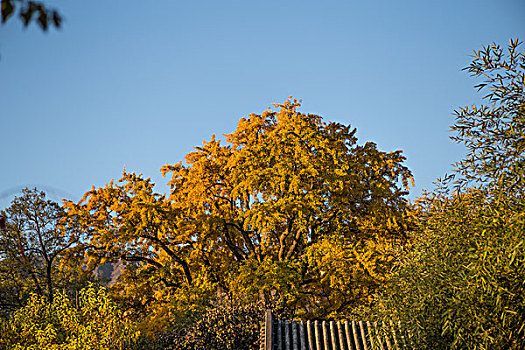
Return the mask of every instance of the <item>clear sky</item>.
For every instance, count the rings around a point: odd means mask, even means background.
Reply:
[[[65,19],[62,30],[43,33],[33,24],[25,31],[17,18],[0,27],[0,207],[5,207],[19,187],[37,185],[52,192],[51,197],[77,200],[94,185],[100,187],[113,178],[118,179],[124,168],[153,178],[160,193],[168,190],[158,170],[164,164],[177,162],[205,139],[233,131],[239,118],[253,112],[261,112],[273,102],[282,102],[290,95],[303,100],[302,111],[357,127],[359,142],[374,141],[384,151],[403,150],[417,183],[409,198],[414,198],[424,189],[431,189],[433,181],[451,170],[451,164],[462,157],[463,148],[449,141],[449,127],[453,122],[452,111],[458,107],[480,102],[480,95],[472,88],[477,82],[461,69],[469,64],[472,50],[493,42],[505,45],[511,37],[525,39],[525,0],[465,1],[275,1],[271,0],[213,1],[60,0],[46,2],[60,11]]]

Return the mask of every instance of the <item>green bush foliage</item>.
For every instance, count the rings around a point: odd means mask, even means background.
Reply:
[[[64,293],[57,292],[51,304],[47,298],[33,294],[27,305],[17,310],[12,316],[5,320],[0,320],[0,349],[42,349],[65,350],[84,349],[88,350],[103,349],[130,349],[135,343],[139,335],[130,322],[123,320],[122,314],[108,295],[104,288],[96,288],[92,285],[80,291],[77,307]]]
[[[490,105],[465,107],[456,112],[456,123],[452,129],[457,134],[451,139],[465,144],[467,151],[465,159],[456,163],[456,173],[445,179],[437,190],[419,201],[419,228],[413,233],[412,246],[400,251],[394,277],[376,303],[374,312],[384,319],[400,321],[412,336],[410,348],[435,349],[525,349],[525,92],[525,54],[518,50],[519,41],[512,39],[506,50],[495,44],[474,52],[472,64],[466,68],[473,76],[486,79],[476,87],[489,90],[485,98]]]
[[[413,247],[400,260],[396,277],[390,283],[389,292],[381,298],[379,303],[385,318],[392,318],[401,322],[413,334],[414,347],[429,349],[525,349],[525,214],[523,201],[518,208],[506,202],[486,202],[487,194],[480,190],[471,190],[467,193],[447,198],[433,199],[429,204],[426,218],[415,238]]]

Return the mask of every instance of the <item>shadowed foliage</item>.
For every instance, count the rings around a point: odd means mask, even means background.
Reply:
[[[36,21],[38,25],[43,31],[47,31],[50,26],[54,26],[56,29],[60,28],[63,20],[58,11],[51,9],[42,2],[41,1],[21,0],[1,0],[1,9],[0,14],[1,22],[4,23],[10,18],[15,15],[19,15],[18,16],[26,28],[32,21]]]

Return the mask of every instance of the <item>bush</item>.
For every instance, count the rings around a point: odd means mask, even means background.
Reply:
[[[134,329],[131,323],[122,319],[122,314],[107,294],[104,288],[96,289],[92,284],[80,291],[77,308],[64,293],[56,293],[53,302],[49,304],[47,298],[33,294],[27,305],[19,309],[8,319],[0,321],[0,332],[2,336],[0,340],[0,349],[72,349],[130,349],[135,343],[139,335]]]
[[[484,98],[488,105],[464,107],[455,112],[456,124],[451,128],[456,134],[451,139],[466,146],[467,156],[456,164],[455,174],[447,176],[433,196],[422,200],[420,227],[413,236],[413,246],[405,252],[400,252],[396,275],[376,305],[379,314],[383,319],[399,319],[412,334],[415,348],[440,349],[525,349],[525,84],[525,53],[519,50],[520,42],[512,39],[506,50],[495,43],[473,53],[473,62],[466,69],[475,77],[485,79],[475,87],[488,93]],[[454,185],[454,193],[450,195],[450,185]]]
[[[258,350],[259,343],[260,327],[263,320],[264,309],[260,303],[243,304],[238,301],[231,301],[224,299],[219,299],[201,311],[189,313],[177,323],[172,331],[159,335],[156,343],[152,348],[159,349],[190,350]]]
[[[515,202],[488,200],[491,196],[484,191],[472,189],[467,194],[458,194],[448,198],[434,199],[425,211],[427,216],[416,235],[412,249],[403,253],[394,279],[389,282],[388,291],[379,300],[378,307],[384,319],[394,319],[401,322],[414,336],[414,347],[430,349],[525,349],[525,204],[522,198],[520,205]]]

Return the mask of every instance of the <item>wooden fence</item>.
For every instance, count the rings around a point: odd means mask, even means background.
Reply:
[[[261,329],[261,343],[260,350],[377,350],[396,350],[410,348],[406,342],[408,338],[402,331],[399,325],[395,326],[392,322],[388,325],[361,321],[305,321],[299,321],[279,320],[272,316],[271,310],[266,310],[264,323]]]

